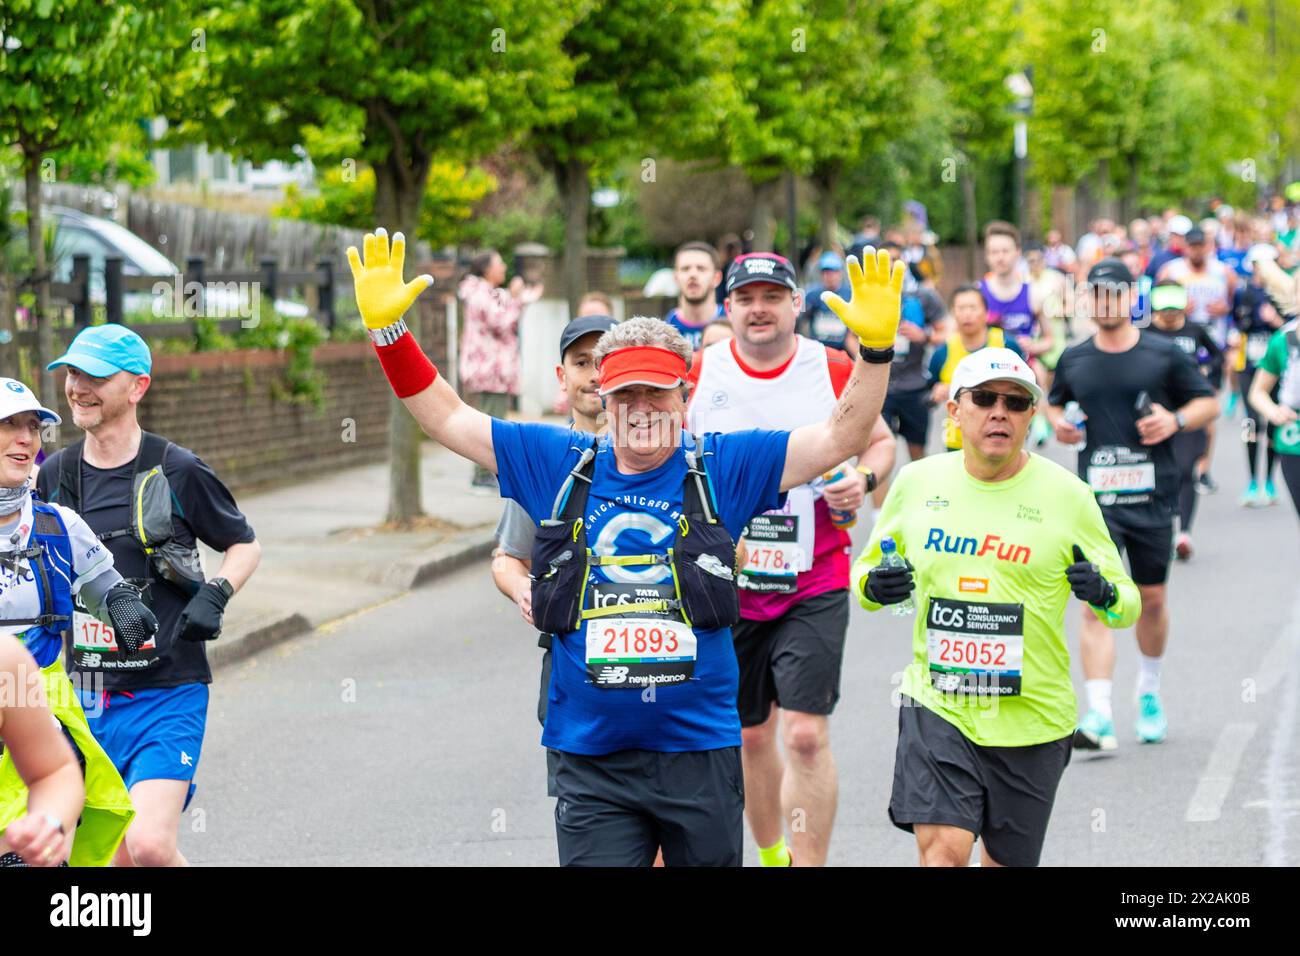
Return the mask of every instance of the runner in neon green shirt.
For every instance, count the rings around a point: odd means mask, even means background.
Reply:
[[[985,865],[1036,865],[1057,786],[1070,754],[1077,713],[1063,622],[1070,591],[1087,600],[1100,620],[1114,628],[1131,626],[1141,610],[1138,590],[1125,571],[1091,490],[1071,472],[1022,448],[1040,390],[1025,362],[1007,349],[986,348],[963,359],[955,372],[948,409],[966,437],[962,452],[922,459],[900,471],[867,547],[854,563],[851,585],[868,611],[907,599],[915,582],[914,658],[903,677],[899,740],[889,815],[896,825],[916,833],[924,865],[966,865],[975,836],[983,836]],[[882,568],[882,540],[892,538],[911,568]]]

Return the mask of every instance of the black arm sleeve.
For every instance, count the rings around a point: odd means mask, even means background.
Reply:
[[[1210,334],[1206,327],[1200,326],[1198,334],[1201,344],[1211,356],[1206,368],[1206,378],[1214,387],[1218,388],[1222,382],[1225,354]]]

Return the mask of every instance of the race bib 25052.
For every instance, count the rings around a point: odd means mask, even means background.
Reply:
[[[944,693],[990,696],[1019,696],[1022,689],[1024,607],[1020,604],[971,602],[935,597],[929,601],[926,622],[927,652],[931,684],[937,690]]]

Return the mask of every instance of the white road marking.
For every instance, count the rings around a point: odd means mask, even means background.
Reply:
[[[1211,822],[1220,819],[1222,806],[1233,784],[1236,773],[1246,747],[1256,732],[1257,723],[1233,723],[1226,725],[1221,733],[1187,808],[1185,819],[1189,822]]]

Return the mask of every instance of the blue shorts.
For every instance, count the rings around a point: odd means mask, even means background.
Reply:
[[[169,688],[152,688],[128,692],[112,691],[106,700],[82,700],[90,729],[121,775],[128,789],[141,780],[159,779],[191,781],[185,803],[186,808],[196,789],[193,782],[200,756],[205,730],[209,693],[208,684],[195,683]]]

